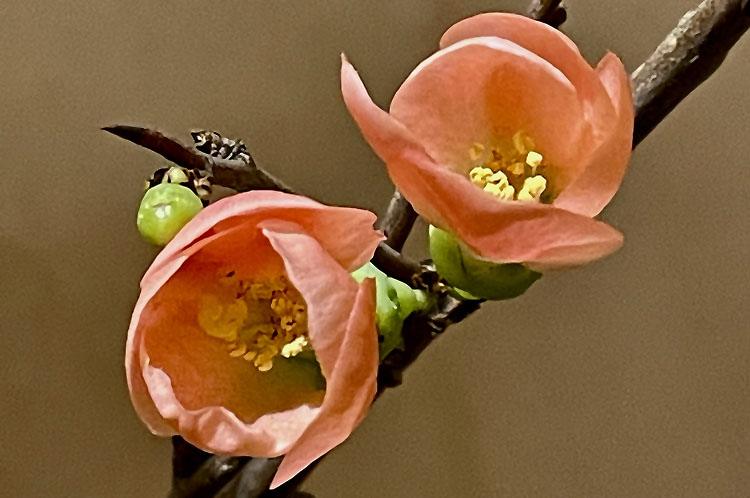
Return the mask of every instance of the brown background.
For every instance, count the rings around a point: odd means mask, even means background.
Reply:
[[[161,163],[157,157],[96,130],[112,122],[152,125],[181,136],[194,127],[210,127],[246,139],[259,162],[317,199],[382,211],[391,190],[383,169],[359,135],[342,105],[338,88],[339,53],[346,50],[382,106],[415,64],[433,50],[442,31],[456,20],[479,11],[524,8],[525,1],[415,1],[355,2],[345,0],[216,2],[82,1],[54,2],[3,0],[0,6],[0,158],[2,173],[0,391],[0,495],[12,497],[162,497],[168,488],[170,445],[148,434],[130,408],[122,367],[125,334],[140,275],[155,253],[140,240],[133,224],[143,178]],[[438,341],[408,373],[405,386],[382,397],[362,427],[315,471],[306,488],[320,497],[455,497],[459,496],[618,497],[738,497],[750,494],[750,332],[748,325],[747,180],[750,46],[746,37],[716,76],[694,94],[636,151],[626,183],[604,217],[626,234],[625,248],[607,260],[576,271],[547,276],[520,300],[492,304]],[[564,27],[593,62],[608,48],[618,52],[632,71],[695,1],[618,1],[572,0],[571,19]],[[421,235],[408,245],[414,256],[423,254]]]

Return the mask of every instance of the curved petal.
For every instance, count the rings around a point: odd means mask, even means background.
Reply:
[[[142,341],[142,330],[139,326],[141,316],[146,306],[158,291],[177,269],[181,266],[182,262],[173,262],[163,266],[161,272],[154,272],[148,280],[142,283],[142,290],[133,312],[126,340],[125,363],[126,377],[131,401],[138,415],[152,433],[159,436],[168,436],[176,434],[174,427],[167,423],[158,411],[149,394],[141,366],[140,345]]]
[[[277,361],[271,371],[262,374],[243,360],[229,357],[225,342],[211,338],[198,327],[196,317],[200,298],[195,288],[209,289],[218,267],[210,260],[204,262],[199,254],[188,261],[163,285],[140,314],[137,327],[139,345],[138,358],[142,378],[153,407],[164,423],[198,447],[216,453],[239,455],[276,456],[285,452],[315,417],[324,394],[306,366],[288,361]],[[265,251],[256,245],[252,258],[277,257],[270,247]],[[221,239],[214,244],[227,243]]]
[[[601,82],[588,62],[583,58],[575,44],[560,31],[546,24],[521,15],[506,13],[485,13],[460,21],[449,28],[441,38],[440,47],[444,48],[466,39],[481,37],[492,36],[509,40],[540,56],[562,72],[575,87],[582,102],[587,119],[593,126],[595,141],[600,141],[610,127],[615,115],[615,111]]]
[[[190,410],[181,403],[175,394],[170,376],[161,369],[155,368],[146,363],[143,368],[145,381],[160,413],[175,424],[176,430],[183,438],[195,446],[207,452],[238,456],[273,457],[285,454],[319,413],[321,408],[303,404],[288,410],[266,414],[249,424],[241,420],[231,411],[221,406],[213,406]]]
[[[382,235],[372,229],[377,217],[372,213],[361,209],[327,206],[301,196],[272,191],[250,191],[228,197],[208,206],[192,219],[158,255],[144,277],[158,270],[161,265],[175,257],[189,246],[204,237],[229,228],[238,224],[270,218],[276,218],[297,223],[318,240],[334,258],[345,268],[353,270],[365,263],[371,256],[375,246],[382,239]]]
[[[189,257],[219,238],[230,236],[242,227],[238,227],[233,230],[228,230],[202,239],[164,263],[152,271],[148,271],[141,281],[141,291],[133,312],[127,335],[125,354],[125,366],[127,382],[132,403],[137,413],[152,433],[161,436],[168,436],[176,433],[174,427],[166,422],[156,408],[150,395],[143,376],[141,354],[140,349],[143,342],[143,328],[141,324],[141,317],[146,307],[158,292],[181,267]]]
[[[632,147],[634,120],[634,110],[629,77],[620,60],[613,53],[608,53],[600,62],[597,68],[597,72],[617,111],[617,117],[606,141],[593,152],[581,174],[570,183],[555,200],[555,206],[587,216],[595,216],[609,203],[621,184],[632,153]]]
[[[308,325],[310,340],[327,382],[326,393],[318,415],[286,455],[273,481],[272,488],[284,483],[317,458],[345,440],[362,419],[375,395],[378,360],[378,343],[375,325],[375,294],[374,281],[369,279],[358,286],[352,277],[327,255],[316,241],[306,234],[279,231],[279,226],[263,228],[263,232],[284,261],[288,276],[306,300],[308,307]]]
[[[304,298],[308,309],[308,333],[323,375],[327,379],[331,376],[339,355],[348,320],[358,292],[357,284],[348,272],[329,256],[316,240],[306,234],[290,230],[285,232],[276,224],[268,224],[263,227],[263,233],[283,260],[288,277]]]
[[[575,88],[562,73],[548,62],[513,42],[493,37],[464,40],[438,52],[421,63],[404,82],[393,97],[390,113],[415,135],[432,157],[458,171],[466,171],[476,165],[469,153],[474,143],[492,144],[500,140],[509,141],[516,132],[523,131],[532,137],[538,150],[561,170],[578,171],[582,147],[587,141],[589,130]]]
[[[430,222],[456,234],[480,256],[493,261],[512,262],[524,262],[537,269],[554,268],[581,264],[604,256],[616,250],[622,243],[622,234],[605,224],[549,205],[514,202],[502,202],[482,192],[463,176],[449,170],[434,161],[408,129],[373,103],[353,67],[345,61],[342,70],[342,90],[346,105],[369,143],[386,164],[391,178],[418,213]]]
[[[375,305],[375,279],[366,279],[359,287],[355,302],[348,321],[338,360],[327,385],[326,395],[317,417],[309,426],[285,456],[269,488],[274,489],[289,480],[315,460],[345,440],[360,423],[364,417],[375,396],[378,359],[378,342],[374,327]]]

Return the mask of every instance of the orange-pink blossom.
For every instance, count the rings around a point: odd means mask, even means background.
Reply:
[[[370,259],[382,235],[372,227],[376,216],[364,210],[326,206],[300,196],[268,191],[255,191],[231,196],[206,208],[184,227],[157,257],[141,281],[141,292],[132,317],[126,347],[126,371],[131,398],[138,415],[153,433],[163,436],[178,434],[194,445],[212,453],[266,457],[285,455],[271,486],[278,486],[347,438],[364,417],[375,395],[378,354],[373,280],[358,285],[349,274]]]
[[[565,35],[542,23],[514,14],[489,13],[460,21],[442,36],[440,50],[418,65],[398,90],[387,113],[373,103],[354,68],[344,58],[342,69],[342,89],[345,103],[367,140],[386,165],[393,182],[423,218],[461,238],[479,257],[490,261],[525,263],[536,270],[582,264],[614,252],[622,243],[621,233],[594,218],[612,198],[622,181],[631,152],[634,115],[628,75],[618,57],[608,52],[594,70]]]

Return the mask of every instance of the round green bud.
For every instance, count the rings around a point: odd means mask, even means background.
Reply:
[[[477,256],[463,243],[451,234],[435,227],[429,226],[429,243],[431,257],[440,276],[455,288],[457,295],[467,299],[476,299],[481,298],[495,300],[500,300],[514,298],[524,293],[533,283],[541,277],[541,273],[531,270],[519,263],[497,263],[484,260]]]
[[[203,207],[201,200],[195,193],[188,188],[177,184],[169,183],[164,183],[155,186],[146,191],[140,205],[137,215],[137,226],[143,238],[150,243],[160,246],[166,245],[188,221],[192,219]]]

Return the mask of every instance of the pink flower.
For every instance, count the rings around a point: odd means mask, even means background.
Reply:
[[[270,457],[286,454],[271,485],[275,488],[295,475],[310,463],[346,439],[364,417],[375,395],[378,354],[373,280],[358,285],[349,273],[369,260],[383,235],[373,229],[374,214],[362,210],[326,206],[302,197],[270,191],[255,191],[232,196],[208,207],[191,220],[162,251],[145,274],[128,333],[126,352],[126,373],[132,401],[141,419],[155,435],[166,436],[178,434],[199,448],[218,454]]]
[[[375,106],[353,67],[344,59],[342,70],[342,90],[346,105],[373,149],[385,162],[392,180],[421,216],[433,224],[455,234],[481,258],[496,262],[519,262],[537,270],[582,264],[614,252],[622,243],[621,233],[594,218],[612,198],[621,183],[630,156],[634,115],[628,75],[617,57],[609,52],[593,70],[566,36],[547,25],[517,15],[493,13],[480,15],[457,23],[443,35],[440,50],[419,64],[394,95],[389,114]]]

